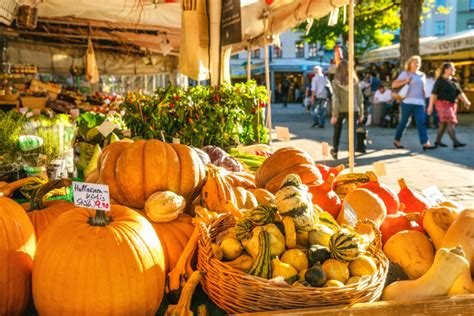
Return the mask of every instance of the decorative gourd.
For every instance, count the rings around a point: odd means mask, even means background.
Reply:
[[[361,281],[362,277],[358,276],[353,276],[348,279],[348,280],[345,284],[345,285],[349,285],[357,283]]]
[[[242,254],[243,248],[241,244],[237,239],[232,238],[228,238],[224,240],[223,240],[220,246],[220,249],[223,253],[225,259],[228,260],[233,260],[240,256]]]
[[[449,295],[465,294],[470,293],[474,293],[474,283],[472,277],[474,274],[474,209],[468,209],[460,213],[458,217],[451,225],[445,234],[442,246],[444,248],[456,247],[458,245],[462,246],[466,258],[470,265],[470,271],[466,271],[458,278],[449,292]]]
[[[339,224],[347,224],[362,220],[369,219],[373,221],[377,228],[382,224],[387,214],[385,205],[379,197],[367,189],[355,189],[348,194],[345,198],[342,209],[337,219]]]
[[[340,229],[340,226],[334,217],[327,212],[323,211],[318,214],[320,224],[325,226],[329,228],[333,231],[336,231]]]
[[[244,213],[244,218],[248,219],[253,224],[257,226],[262,226],[271,223],[275,222],[277,213],[277,209],[276,208],[272,206],[258,205],[258,206]]]
[[[27,177],[29,178],[25,178],[8,183],[6,182],[0,182],[0,196],[9,197],[16,190],[20,188],[31,181],[35,181],[37,177]]]
[[[325,284],[324,283],[324,287],[344,287],[344,283],[338,280],[327,280]]]
[[[242,255],[232,261],[229,261],[225,262],[225,264],[237,269],[244,271],[248,270],[252,264],[254,260],[253,257],[243,254],[245,255]]]
[[[268,279],[272,278],[272,267],[270,245],[270,235],[266,230],[261,230],[258,235],[259,245],[259,250],[257,256],[254,257],[254,261],[251,266],[247,272],[248,274]]]
[[[191,304],[194,291],[196,287],[199,283],[201,279],[203,274],[199,271],[194,271],[183,287],[182,292],[177,305],[169,305],[165,313],[165,316],[182,316],[187,315],[192,316],[193,314],[191,308]]]
[[[290,249],[286,251],[285,251],[281,257],[281,261],[290,265],[295,268],[298,272],[305,269],[308,269],[309,264],[307,255],[301,250],[299,249]]]
[[[324,262],[322,266],[324,273],[325,273],[328,280],[337,280],[343,283],[345,283],[349,278],[349,273],[348,264],[339,261],[334,259],[329,259]]]
[[[355,234],[343,229],[332,235],[328,247],[332,258],[336,259],[343,262],[348,262],[356,259],[361,253],[359,241],[359,237]]]
[[[458,218],[458,214],[455,209],[448,207],[444,206],[439,206],[433,207],[425,211],[423,221],[423,226],[425,230],[431,239],[436,249],[438,249],[442,247],[443,240],[446,232],[453,222]]]
[[[309,264],[313,265],[319,262],[320,263],[322,263],[331,257],[331,253],[328,248],[320,245],[316,245],[311,245],[308,250],[308,254]]]
[[[221,249],[220,250],[220,246],[214,243],[213,242],[211,246],[213,254],[213,255],[217,257],[219,260],[223,260],[224,256],[224,255]]]
[[[404,213],[410,213],[415,212],[421,215],[417,222],[423,228],[423,219],[424,211],[428,209],[430,206],[429,202],[422,195],[415,192],[410,188],[408,187],[404,178],[400,178],[398,181],[400,189],[398,195],[400,202],[405,205]]]
[[[24,315],[30,299],[31,293],[31,274],[36,245],[35,232],[33,226],[21,206],[9,198],[0,196],[0,302],[0,315]]]
[[[165,277],[163,251],[159,240],[152,227],[145,218],[136,212],[119,205],[113,205],[108,213],[81,208],[73,209],[57,218],[44,233],[38,244],[33,267],[33,293],[35,305],[39,314],[46,315],[72,314],[97,315],[102,313],[133,314],[153,314],[157,311],[164,293]],[[80,282],[81,276],[94,282]],[[130,280],[134,280],[131,287]]]
[[[358,187],[361,188],[367,189],[375,194],[380,198],[381,198],[385,205],[387,210],[387,214],[394,214],[398,211],[400,207],[400,203],[399,198],[396,192],[389,186],[380,182],[376,174],[370,170],[366,172],[370,180],[368,183],[363,184]]]
[[[160,191],[172,191],[184,197],[189,203],[195,192],[201,185],[205,176],[204,166],[196,152],[187,146],[179,144],[169,144],[156,140],[141,140],[134,142],[125,140],[121,140],[105,147],[98,161],[99,183],[109,184],[110,197],[120,204],[137,208],[143,208],[147,199],[154,193]]]
[[[282,220],[285,229],[285,233],[286,247],[289,249],[295,248],[297,244],[297,237],[296,230],[293,218],[288,216],[284,216]]]
[[[322,180],[326,182],[329,178],[331,174],[332,175],[335,177],[345,168],[343,164],[341,164],[335,167],[331,167],[321,164],[316,164],[316,166],[319,170],[320,171],[322,176]]]
[[[252,193],[255,197],[257,200],[258,204],[266,205],[267,206],[274,205],[275,203],[275,196],[270,192],[266,190],[261,188],[256,188],[258,189],[249,189],[248,191]]]
[[[287,283],[291,284],[299,278],[298,275],[298,271],[291,264],[281,261],[280,261],[277,256],[276,258],[272,259],[271,264],[272,262],[272,278],[281,277],[283,277]],[[297,277],[296,279],[294,278]]]
[[[84,178],[84,182],[89,183],[97,183],[99,181],[99,177],[100,175],[98,170],[97,168],[92,171]]]
[[[173,220],[177,218],[179,214],[183,212],[186,205],[185,198],[173,192],[169,191],[161,191],[153,194],[148,198],[145,204],[145,211],[150,219],[155,222],[168,222]]]
[[[201,192],[201,205],[208,209],[209,211],[214,212],[221,213],[225,212],[225,204],[227,201],[231,201],[239,207],[239,208],[244,206],[238,204],[235,195],[234,191],[232,187],[225,179],[219,168],[208,165],[207,172],[207,178]]]
[[[384,246],[383,250],[388,259],[389,259],[400,266],[410,279],[416,279],[426,273],[432,264],[434,259],[434,249],[432,244],[426,235],[414,230],[405,230],[397,233],[390,237]]]
[[[327,279],[326,275],[323,270],[321,264],[318,262],[310,268],[306,270],[304,277],[304,280],[308,282],[311,286],[316,287],[321,287],[325,284]]]
[[[319,185],[309,185],[308,190],[312,195],[312,202],[317,205],[330,214],[336,219],[342,206],[341,201],[339,197],[332,189],[333,184],[335,177],[333,174],[330,174],[327,180],[323,183]]]
[[[301,181],[297,175],[289,174],[281,184],[281,188],[275,195],[275,203],[279,213],[283,216],[291,216],[294,220],[296,229],[306,231],[311,230],[317,223],[318,218],[313,208],[310,194],[305,190],[307,187],[301,185]]]
[[[39,240],[47,228],[57,217],[75,207],[74,204],[64,200],[56,200],[43,202],[44,196],[49,192],[56,189],[71,185],[71,181],[68,179],[61,179],[57,180],[53,180],[43,185],[33,192],[30,204],[24,204],[23,207],[27,210],[27,214],[31,221],[35,230],[37,240]]]
[[[259,237],[261,231],[264,230],[269,233],[269,247],[271,256],[280,256],[285,250],[285,238],[281,232],[275,224],[268,224],[264,226],[259,226],[253,229],[251,238],[242,241],[242,244],[250,255],[251,255],[255,258],[258,254],[260,249]]]
[[[380,227],[380,231],[382,235],[382,243],[385,244],[391,236],[395,234],[400,231],[413,229],[412,223],[416,224],[415,220],[418,218],[419,214],[415,213],[406,214],[402,212],[398,212],[395,214],[388,214],[384,221]]]
[[[236,187],[242,187],[247,190],[250,189],[254,189],[256,188],[254,176],[248,173],[244,172],[230,172],[225,175],[225,179],[231,186]]]
[[[245,240],[250,239],[252,236],[252,229],[254,225],[253,224],[249,219],[241,219],[243,220],[239,220],[236,222],[235,231],[236,239],[242,242]]]
[[[250,209],[251,209],[258,206],[258,203],[254,195],[245,189],[241,187],[232,187],[233,192],[235,197],[236,204],[239,208]]]
[[[280,187],[282,182],[288,174],[298,174],[301,179],[303,184],[309,184],[322,179],[322,175],[315,165],[313,160],[310,155],[305,152],[295,148],[288,147],[286,148],[282,148],[274,152],[270,157],[266,159],[256,172],[255,179],[257,187],[264,188],[272,193],[277,191]]]
[[[363,173],[342,173],[337,176],[333,185],[333,189],[336,194],[343,200],[347,194],[355,189],[361,185],[370,181],[369,177]]]
[[[368,256],[362,255],[357,258],[349,263],[349,267],[350,275],[353,276],[357,276],[372,275],[376,273],[377,272],[377,268],[376,264],[372,258]]]
[[[157,223],[148,218],[147,218],[153,227],[161,243],[165,265],[165,271],[168,272],[174,268],[178,260],[193,232],[194,228],[191,217],[186,214],[179,214],[177,218],[169,222],[163,223]]]
[[[382,297],[383,300],[407,300],[427,297],[431,297],[447,295],[450,289],[459,276],[469,270],[469,263],[464,256],[462,247],[450,248],[452,249],[441,248],[437,251],[435,259],[431,267],[420,278],[413,280],[399,281],[391,284],[384,289]]]

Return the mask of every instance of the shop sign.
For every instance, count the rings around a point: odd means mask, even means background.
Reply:
[[[221,45],[224,46],[242,42],[241,11],[240,0],[223,0],[222,5],[221,28]]]

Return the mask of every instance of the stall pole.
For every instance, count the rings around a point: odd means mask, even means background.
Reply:
[[[251,48],[250,41],[247,46],[247,81],[250,81],[251,79]]]
[[[269,131],[269,140],[270,146],[272,143],[272,130],[271,109],[271,96],[272,94],[270,88],[270,81],[269,60],[269,50],[267,41],[268,41],[266,37],[264,45],[264,58],[265,76],[265,80],[268,98],[267,113],[267,127]]]
[[[349,169],[352,174],[354,167],[354,123],[355,125],[354,116],[354,52],[354,0],[349,0],[349,35],[347,44],[348,46],[348,72],[349,76],[348,83],[348,91],[349,101],[348,108],[349,114],[348,131],[349,135],[348,139],[349,149]],[[360,115],[364,115],[361,112]]]

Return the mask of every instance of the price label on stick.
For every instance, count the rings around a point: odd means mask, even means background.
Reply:
[[[385,176],[387,175],[386,171],[385,164],[384,162],[375,162],[374,164],[373,162],[374,171],[377,176]]]
[[[111,134],[116,127],[117,127],[116,124],[110,121],[106,120],[101,125],[97,127],[98,131],[105,137],[106,137]]]
[[[76,119],[80,114],[80,110],[78,109],[72,109],[70,110],[70,114],[72,118],[72,119]]]
[[[180,139],[178,138],[173,137],[172,139],[172,143],[175,144],[180,144]]]
[[[324,157],[328,157],[329,153],[329,147],[327,142],[322,142],[322,156]]]
[[[88,208],[105,211],[110,211],[110,200],[109,189],[108,185],[97,184],[78,182],[72,182],[73,189],[73,193],[74,201],[75,206]]]
[[[290,128],[286,127],[275,126],[276,133],[277,135],[277,139],[281,141],[290,141],[290,136],[289,129]]]
[[[428,199],[428,200],[431,204],[433,206],[437,205],[441,203],[446,200],[446,199],[442,192],[435,186],[432,186],[422,190],[423,195]]]

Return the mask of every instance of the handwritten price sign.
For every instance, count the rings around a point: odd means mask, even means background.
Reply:
[[[75,206],[88,208],[105,211],[110,211],[110,203],[109,188],[107,185],[97,184],[78,182],[73,182],[73,190],[74,202]]]

